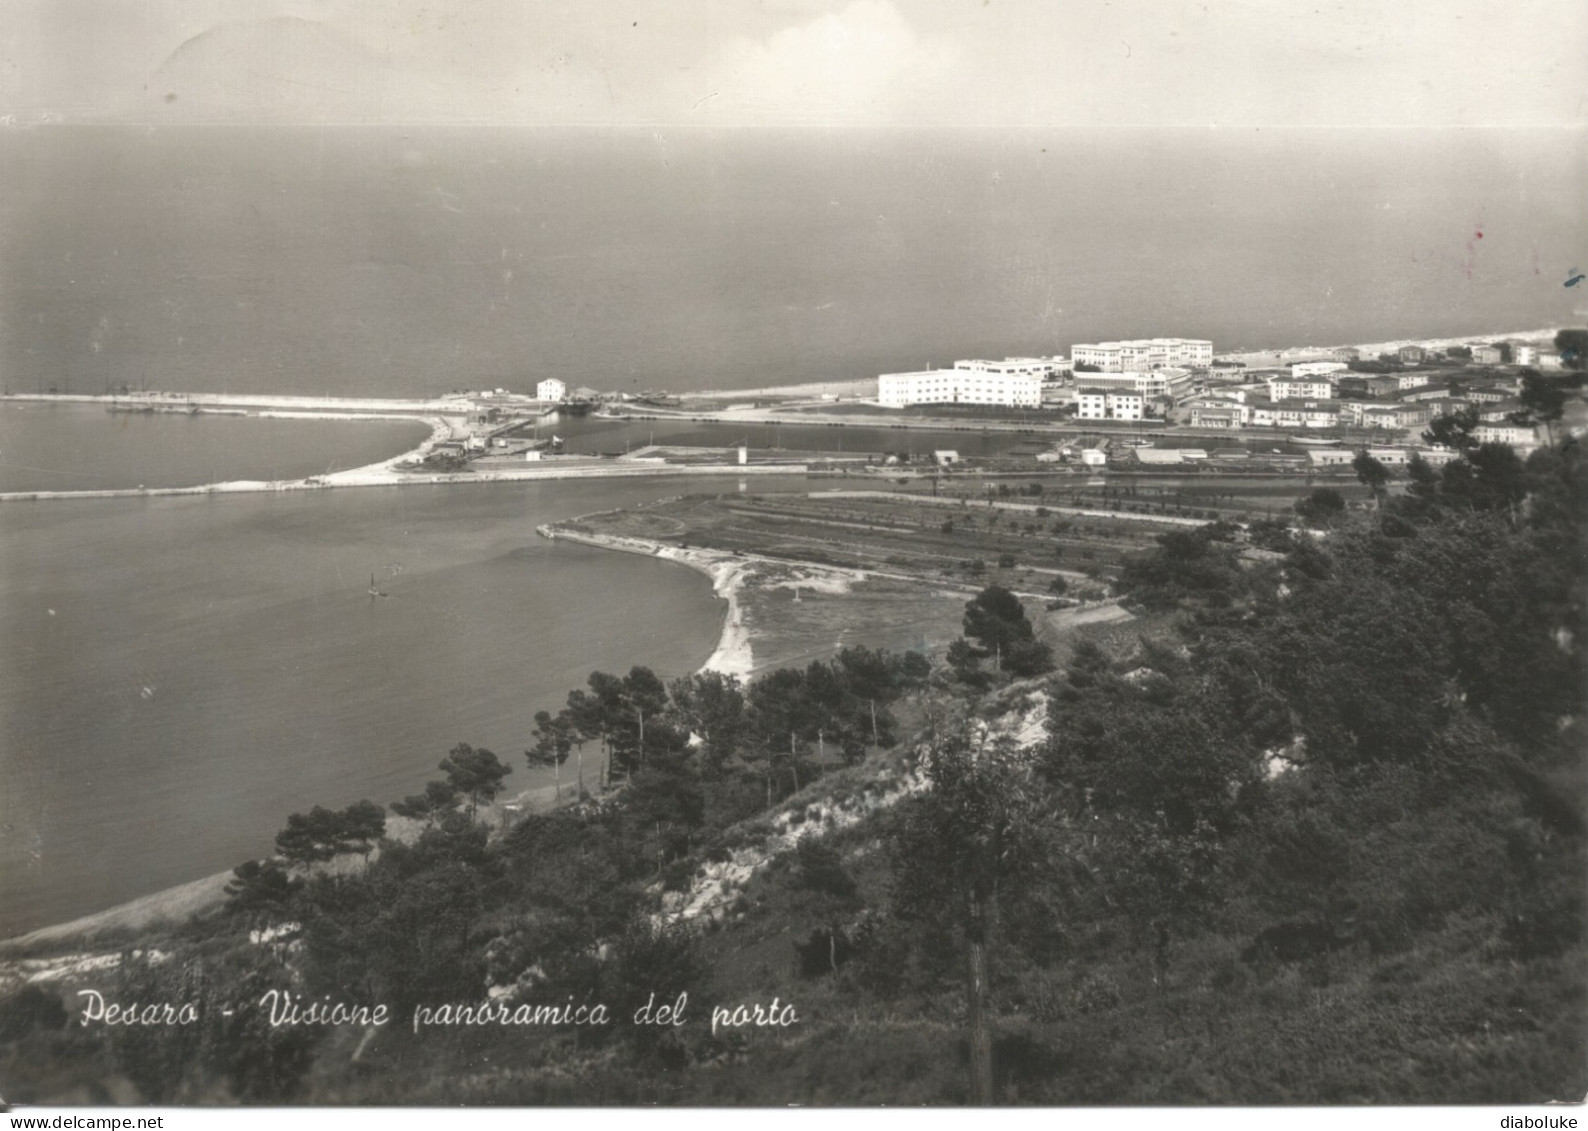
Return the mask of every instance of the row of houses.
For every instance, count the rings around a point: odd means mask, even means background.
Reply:
[[[1202,398],[1186,404],[1186,422],[1193,427],[1232,430],[1248,426],[1312,430],[1323,430],[1340,427],[1390,431],[1405,431],[1423,428],[1436,418],[1466,406],[1452,400],[1393,403],[1329,400],[1257,401],[1242,403],[1222,398]],[[1516,424],[1509,419],[1519,406],[1507,404],[1483,410],[1472,434],[1480,442],[1500,442],[1524,448],[1538,444],[1536,427]]]
[[[1474,343],[1467,346],[1472,363],[1486,365],[1510,363],[1520,366],[1530,366],[1559,361],[1558,356],[1542,352],[1537,346],[1522,342],[1508,341],[1503,343]],[[1404,364],[1423,364],[1436,352],[1419,345],[1403,345],[1396,350],[1394,356]],[[1342,347],[1329,351],[1330,355],[1336,362],[1345,363],[1362,359],[1362,351],[1355,347]]]

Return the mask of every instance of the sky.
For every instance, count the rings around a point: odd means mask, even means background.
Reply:
[[[1583,127],[1588,108],[1588,0],[859,0],[8,0],[0,38],[0,125],[58,121],[412,123],[620,126],[807,126]]]

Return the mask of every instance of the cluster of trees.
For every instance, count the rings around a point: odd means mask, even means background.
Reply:
[[[1568,328],[1557,332],[1553,341],[1554,346],[1559,355],[1561,364],[1567,371],[1582,372],[1588,369],[1588,329]]]
[[[769,794],[778,766],[786,767],[796,789],[804,760],[826,761],[829,751],[852,763],[861,757],[866,746],[891,745],[893,721],[887,706],[924,681],[931,668],[923,655],[891,654],[860,647],[843,648],[832,661],[814,661],[803,669],[780,669],[746,687],[737,678],[707,671],[665,684],[648,669],[638,666],[622,677],[596,672],[589,677],[589,689],[572,691],[562,711],[536,713],[535,745],[526,754],[531,764],[559,766],[588,742],[599,741],[611,781],[628,780],[647,768],[670,771],[687,759],[701,779],[717,779],[735,767],[754,769],[767,779]]]
[[[1214,522],[1200,527],[1172,530],[1158,536],[1156,550],[1126,559],[1115,587],[1147,609],[1160,610],[1191,602],[1225,607],[1246,588],[1246,578],[1237,561],[1236,528],[1230,523]]]
[[[1082,642],[1052,690],[1048,744],[1036,760],[1013,755],[975,725],[944,728],[926,753],[932,793],[909,805],[900,835],[892,916],[925,947],[931,937],[957,956],[958,976],[886,957],[925,987],[951,977],[965,987],[974,1098],[994,1096],[992,1014],[1047,1009],[1039,989],[1068,968],[1126,970],[1138,955],[1154,988],[1189,975],[1234,989],[1259,979],[1265,964],[1303,963],[1311,985],[1396,984],[1397,1007],[1342,989],[1318,1040],[1384,1050],[1419,1041],[1424,1063],[1399,1100],[1553,1098],[1582,1086],[1581,1063],[1561,1054],[1476,1072],[1466,1043],[1476,1016],[1498,1024],[1541,978],[1555,995],[1580,1003],[1585,922],[1580,695],[1588,679],[1581,629],[1588,614],[1581,518],[1588,510],[1588,467],[1575,440],[1510,466],[1480,445],[1394,504],[1319,538],[1285,539],[1283,559],[1236,573],[1220,530],[1170,535],[1123,582],[1149,603],[1183,609],[1181,639],[1145,640],[1127,657]],[[1101,1047],[1071,1037],[1067,1072],[1083,1079],[1058,1102],[1152,1101],[1139,1072],[1174,1023],[1170,1012],[1139,1033],[1116,1024]],[[1409,955],[1470,964],[1471,1000],[1448,1003],[1437,986],[1410,991],[1434,1013],[1414,1036],[1398,1027]],[[1225,1077],[1240,1056],[1263,1057],[1276,1023],[1252,1005],[1263,1021],[1247,1029],[1222,1010],[1193,1041],[1222,1051],[1176,1070]],[[1119,1007],[1123,973],[1083,980],[1071,1000],[1081,1013]],[[1580,1012],[1530,1008],[1526,1038],[1509,1029],[1492,1045],[1580,1027]],[[1247,939],[1232,964],[1186,974],[1231,935]],[[935,936],[922,926],[937,909]]]
[[[963,619],[963,635],[949,645],[947,660],[958,681],[976,687],[987,687],[1001,674],[1023,677],[1040,675],[1053,669],[1052,647],[1036,639],[1034,629],[1026,615],[1020,598],[1007,589],[996,585],[985,588],[967,604]],[[988,659],[993,663],[990,672],[983,666]]]
[[[480,1000],[486,985],[514,982],[541,1000],[572,995],[633,1011],[652,992],[698,990],[706,976],[695,941],[685,932],[658,927],[651,917],[657,880],[670,889],[685,884],[702,854],[716,853],[722,832],[829,769],[896,741],[892,704],[925,684],[931,670],[924,656],[852,647],[802,668],[776,671],[748,685],[708,671],[667,683],[640,666],[621,677],[596,671],[556,714],[540,711],[526,758],[531,767],[561,767],[589,743],[599,743],[619,789],[601,801],[529,816],[495,839],[480,810],[501,795],[511,768],[491,751],[459,743],[438,765],[441,776],[390,809],[420,824],[414,837],[387,838],[386,812],[371,802],[292,815],[276,839],[277,857],[238,866],[227,889],[231,916],[252,926],[290,922],[302,925],[297,987],[304,995],[385,1003],[399,1015],[419,1002]],[[181,1095],[203,1073],[225,1072],[242,1098],[281,1100],[295,1095],[325,1032],[301,1028],[289,1038],[263,1026],[207,1035],[188,1065],[161,1053],[136,1071],[140,1088],[153,1098]],[[615,1029],[644,1063],[679,1055],[661,1032],[625,1025]],[[126,976],[145,994],[172,993],[169,970],[128,965]],[[129,1037],[128,1065],[156,1047]],[[591,1031],[575,1039],[600,1042],[613,1035]],[[360,867],[334,866],[350,855],[362,858]],[[258,971],[236,977],[264,984]]]

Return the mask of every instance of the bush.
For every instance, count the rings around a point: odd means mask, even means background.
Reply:
[[[846,900],[854,896],[857,890],[856,882],[844,865],[839,853],[813,836],[807,835],[799,841],[795,853],[800,884],[808,890]]]
[[[0,1041],[12,1041],[24,1038],[35,1032],[57,1032],[66,1026],[68,1015],[58,996],[35,984],[28,984],[0,1004]]]

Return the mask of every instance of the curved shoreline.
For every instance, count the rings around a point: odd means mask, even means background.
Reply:
[[[20,960],[12,957],[33,947],[66,944],[92,946],[96,937],[112,931],[149,929],[163,923],[180,922],[219,906],[225,899],[224,887],[233,877],[229,869],[161,889],[61,922],[49,924],[0,940],[0,964]],[[716,551],[682,549],[636,539],[624,546],[604,536],[554,530],[548,525],[536,528],[540,536],[674,561],[711,578],[715,594],[728,602],[716,647],[700,669],[747,679],[752,670],[752,648],[749,630],[743,623],[739,591],[750,563]],[[511,806],[537,811],[554,806],[553,785],[541,785],[497,802],[492,808],[504,812]],[[51,969],[66,959],[44,961],[39,970]],[[0,968],[0,991],[4,990],[4,970]],[[203,493],[182,489],[179,493]]]
[[[743,622],[743,608],[738,596],[752,562],[721,551],[679,548],[638,538],[590,534],[559,528],[554,524],[542,524],[535,531],[541,537],[676,562],[705,575],[712,580],[715,596],[726,600],[728,605],[716,648],[698,671],[710,671],[745,679],[753,672],[753,651],[750,632]]]

